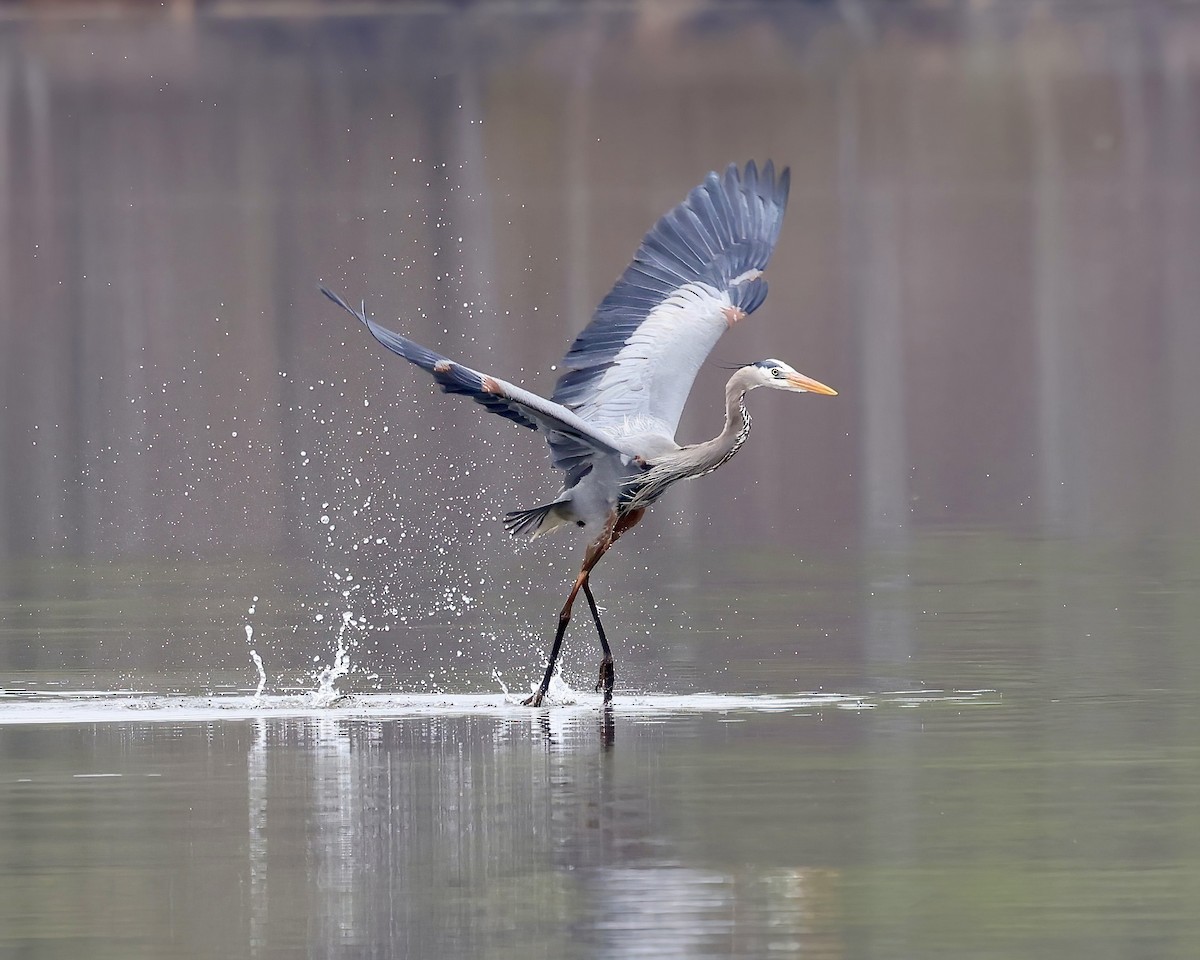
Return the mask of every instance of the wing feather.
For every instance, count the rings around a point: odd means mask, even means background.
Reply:
[[[567,471],[592,454],[618,455],[623,453],[607,434],[560,405],[507,382],[481,373],[445,357],[377,323],[365,314],[365,306],[356,310],[337,294],[322,286],[321,291],[332,301],[358,319],[383,346],[432,374],[445,393],[466,395],[490,411],[522,426],[545,433],[555,454],[554,465]]]
[[[722,174],[712,173],[647,233],[631,262],[566,355],[552,399],[588,422],[603,426],[614,434],[652,432],[673,438],[685,402],[699,368],[731,320],[730,308],[748,314],[762,304],[767,288],[760,275],[768,263],[780,231],[791,182],[787,168],[777,176],[770,160],[760,171],[752,160],[743,168],[731,164]]]

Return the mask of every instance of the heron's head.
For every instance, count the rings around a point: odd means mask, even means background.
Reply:
[[[788,365],[776,359],[766,359],[743,368],[739,373],[745,374],[745,389],[749,390],[763,386],[793,392],[809,392],[822,395],[837,396],[837,391],[828,386],[800,373]]]

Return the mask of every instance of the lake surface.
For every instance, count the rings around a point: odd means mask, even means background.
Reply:
[[[63,7],[0,18],[0,666],[0,957],[546,957],[1194,958],[1200,951],[1200,270],[1200,11],[1173,4],[405,5],[375,10],[200,3],[85,20]],[[582,551],[568,536],[513,547],[497,518],[556,491],[540,439],[438,393],[316,293],[323,281],[423,343],[535,390],[549,391],[562,353],[653,221],[711,169],[753,158],[792,166],[793,190],[763,309],[724,337],[698,380],[678,437],[702,440],[720,429],[723,364],[776,356],[841,391],[837,398],[753,395],[754,432],[738,458],[700,483],[680,485],[598,566],[594,583],[618,660],[613,709],[591,692],[599,654],[585,612],[568,634],[561,682],[541,711],[518,705],[539,677],[554,620]]]
[[[87,720],[4,726],[2,733],[0,908],[5,953],[14,956],[730,956],[1188,956],[1197,941],[1195,803],[1200,757],[1194,738],[1163,736],[1164,728],[1195,729],[1197,699],[1180,691],[1082,692],[1049,700],[1041,690],[1025,693],[913,691],[841,697],[618,697],[610,716],[592,701],[532,713],[497,696],[447,702],[357,702],[298,717],[276,703],[228,709],[229,718],[196,719],[197,704],[157,703],[138,716],[88,705]]]

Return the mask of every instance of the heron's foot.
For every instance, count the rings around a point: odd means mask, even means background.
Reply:
[[[546,691],[540,689],[528,698],[522,701],[522,705],[534,707],[540,707]]]
[[[594,690],[599,693],[603,693],[603,701],[606,705],[611,702],[615,679],[614,661],[610,656],[606,656],[600,663],[598,680]]]

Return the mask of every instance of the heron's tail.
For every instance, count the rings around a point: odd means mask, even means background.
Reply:
[[[506,514],[503,520],[504,527],[512,535],[533,538],[550,531],[565,521],[555,509],[561,503],[557,501],[528,509],[513,511]]]

